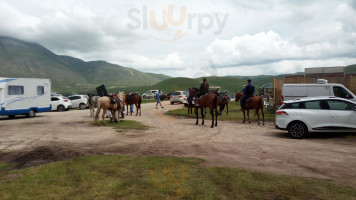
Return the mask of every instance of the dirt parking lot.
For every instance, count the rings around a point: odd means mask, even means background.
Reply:
[[[349,185],[356,188],[356,134],[347,137],[341,134],[314,134],[307,139],[297,140],[289,138],[286,132],[274,129],[274,125],[270,121],[264,126],[259,126],[255,123],[247,124],[218,121],[218,127],[210,129],[210,121],[206,121],[206,125],[195,125],[195,120],[168,116],[163,113],[169,110],[179,108],[183,105],[168,105],[169,102],[164,102],[165,109],[154,109],[155,105],[151,103],[142,105],[142,116],[129,116],[125,119],[136,120],[152,127],[146,131],[129,130],[117,131],[110,127],[96,126],[89,125],[93,120],[89,115],[89,110],[79,110],[64,112],[41,113],[35,118],[20,117],[15,119],[0,118],[0,161],[23,161],[25,165],[32,165],[25,160],[31,161],[33,165],[40,161],[39,156],[43,160],[56,161],[75,157],[80,155],[125,154],[144,156],[173,156],[196,157],[205,159],[208,166],[223,166],[249,169],[264,172],[311,178],[322,179],[341,184]],[[38,153],[33,153],[35,149]]]

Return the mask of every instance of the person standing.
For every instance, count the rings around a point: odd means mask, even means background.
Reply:
[[[159,103],[162,109],[163,108],[164,108],[161,103],[161,98],[160,100],[161,96],[161,90],[159,90],[156,95],[156,101],[157,99],[156,108],[157,109],[159,108],[157,107]]]
[[[244,97],[243,95],[243,97],[240,101],[242,107],[245,111],[246,107],[245,109],[246,100],[250,97],[254,96],[255,91],[255,87],[252,84],[250,79],[248,79],[247,82],[247,84],[243,90]]]

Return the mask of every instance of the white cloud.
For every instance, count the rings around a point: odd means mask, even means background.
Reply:
[[[356,55],[356,0],[314,1],[296,1],[274,0],[267,3],[261,0],[255,1],[209,0],[203,3],[184,0],[179,2],[173,1],[126,2],[113,0],[108,0],[104,3],[88,0],[79,1],[67,0],[53,2],[38,0],[15,1],[5,0],[0,0],[0,35],[8,36],[40,43],[56,53],[77,57],[87,60],[104,60],[143,71],[163,73],[173,76],[186,76],[193,77],[210,75],[257,74],[294,72],[300,70],[305,66],[331,66],[328,64],[352,64]],[[144,20],[143,6],[149,10],[155,10],[160,23],[162,10],[167,9],[169,4],[174,5],[174,17],[178,19],[180,6],[186,6],[188,13],[209,14],[230,14],[226,24],[220,35],[213,35],[217,28],[216,24],[199,36],[197,18],[192,23],[192,29],[186,29],[187,21],[182,27],[184,38],[171,42],[163,42],[152,39],[152,35],[163,39],[172,39],[178,29],[171,26],[164,31],[159,32],[148,28],[129,29],[126,24],[133,22],[128,16],[128,11],[133,8],[140,9],[139,19]]]

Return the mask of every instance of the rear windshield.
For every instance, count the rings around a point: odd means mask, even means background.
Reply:
[[[181,95],[181,92],[173,92],[172,95]]]

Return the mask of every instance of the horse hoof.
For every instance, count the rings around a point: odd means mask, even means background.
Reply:
[[[217,124],[214,125],[217,126]]]
[[[214,128],[213,124],[210,128]]]
[[[251,123],[250,120],[249,123]]]

